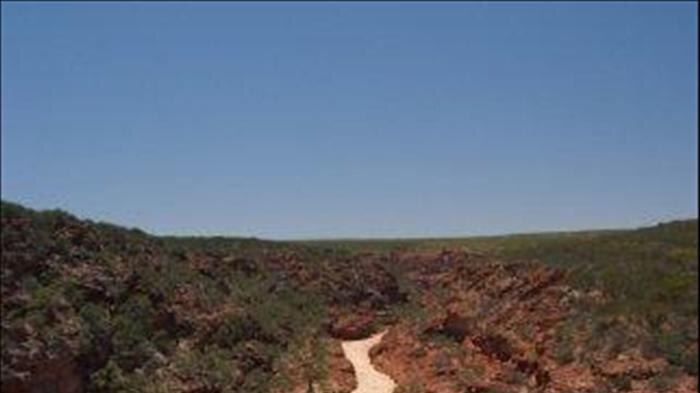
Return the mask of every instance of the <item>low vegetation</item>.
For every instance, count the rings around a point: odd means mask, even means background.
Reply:
[[[62,211],[36,212],[11,203],[2,202],[2,371],[3,391],[22,391],[48,383],[37,376],[45,373],[52,381],[71,380],[87,392],[198,391],[223,392],[266,392],[289,383],[306,383],[289,379],[282,363],[290,356],[309,361],[296,363],[306,378],[319,383],[325,377],[322,350],[314,338],[326,336],[330,308],[359,303],[382,308],[385,288],[374,287],[371,279],[355,290],[347,278],[355,276],[359,267],[332,263],[347,255],[252,239],[196,238],[158,238],[136,230],[79,220]]]
[[[670,222],[636,230],[592,231],[446,239],[312,241],[307,243],[316,246],[333,247],[354,252],[376,252],[386,254],[436,252],[447,249],[462,249],[493,256],[508,263],[520,263],[534,260],[568,271],[567,281],[574,287],[582,291],[600,291],[608,299],[604,307],[595,309],[596,330],[600,333],[614,336],[620,317],[630,323],[644,324],[649,334],[644,346],[646,350],[665,356],[670,361],[697,375],[697,351],[685,351],[681,349],[696,346],[697,341],[698,289],[698,220],[694,219]],[[591,315],[583,313],[578,316],[581,322]],[[625,343],[621,336],[617,340]]]
[[[2,391],[25,392],[49,383],[61,383],[60,392],[280,392],[312,382],[319,386],[329,386],[328,346],[329,335],[375,328],[381,324],[411,321],[413,328],[423,332],[420,339],[458,359],[475,359],[474,350],[459,347],[453,338],[472,334],[470,323],[456,318],[454,325],[430,330],[435,310],[455,312],[469,303],[469,315],[499,315],[498,290],[484,287],[481,302],[464,299],[473,286],[508,279],[535,294],[537,281],[557,281],[558,275],[533,268],[540,262],[553,268],[574,291],[563,306],[572,311],[556,325],[552,358],[559,366],[597,362],[592,353],[620,354],[633,347],[641,349],[647,358],[664,358],[672,367],[649,380],[656,387],[672,386],[680,373],[697,376],[698,236],[697,220],[678,221],[630,231],[598,231],[475,238],[369,241],[274,242],[242,238],[155,237],[139,230],[81,220],[61,211],[34,211],[10,202],[2,202]],[[484,370],[479,364],[466,363],[452,374],[455,386],[472,386]],[[496,330],[474,340],[486,350],[497,354],[507,340]],[[536,333],[526,319],[510,329],[525,342],[533,340]],[[371,315],[369,324],[360,327],[338,322],[348,315]],[[527,375],[512,369],[506,382],[513,384],[526,383]],[[423,381],[417,380],[401,387],[402,391],[423,391]],[[424,264],[412,266],[411,255],[430,255]],[[624,391],[625,381],[610,377],[609,385]],[[494,259],[509,267],[490,273]],[[466,260],[450,258],[465,250]],[[441,360],[441,369],[449,370],[451,362]]]

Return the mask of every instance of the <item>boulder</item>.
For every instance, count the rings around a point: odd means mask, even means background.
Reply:
[[[370,315],[360,315],[358,316],[337,317],[330,325],[329,332],[332,337],[343,340],[355,340],[368,337],[372,332],[374,318]]]

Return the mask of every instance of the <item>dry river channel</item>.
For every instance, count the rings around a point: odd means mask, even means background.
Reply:
[[[382,332],[365,339],[353,341],[343,341],[342,348],[346,358],[352,363],[355,373],[358,386],[352,393],[389,393],[393,392],[396,386],[395,382],[387,375],[376,370],[373,366],[370,359],[369,354],[370,349],[375,345],[379,343],[386,332]]]

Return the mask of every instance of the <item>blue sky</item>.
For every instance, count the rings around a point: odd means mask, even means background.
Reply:
[[[675,218],[698,216],[697,3],[681,3],[97,3],[2,3],[2,198],[37,208],[62,208],[84,217],[144,228],[155,233],[237,235],[276,238],[446,236],[644,225]]]

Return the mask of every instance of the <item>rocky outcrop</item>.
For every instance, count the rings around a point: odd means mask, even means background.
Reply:
[[[351,366],[343,356],[338,341],[368,338],[377,327],[391,320],[393,326],[371,353],[377,367],[397,381],[402,389],[441,393],[488,392],[520,393],[609,392],[691,392],[697,389],[697,378],[653,354],[654,350],[641,352],[636,340],[620,341],[615,334],[599,339],[612,325],[641,336],[645,330],[630,321],[609,321],[593,326],[591,311],[606,303],[606,294],[599,290],[575,290],[567,285],[567,272],[532,262],[505,264],[481,254],[451,250],[439,252],[395,252],[386,256],[255,240],[158,238],[133,230],[83,221],[62,212],[39,213],[3,204],[0,302],[2,307],[2,392],[43,392],[49,387],[60,393],[98,391],[247,392],[290,380],[299,393],[325,383],[337,392],[350,392],[355,385]],[[698,351],[696,347],[672,347],[671,355],[685,357]],[[660,331],[673,346],[678,332],[663,326]],[[318,358],[328,359],[328,373],[315,367]]]
[[[376,314],[403,300],[395,277],[385,269],[379,256],[342,253],[297,245],[246,239],[157,238],[135,230],[80,220],[62,211],[38,212],[3,202],[2,217],[2,271],[0,293],[2,308],[2,392],[34,392],[39,385],[54,386],[62,393],[95,389],[94,380],[126,390],[176,386],[182,391],[215,390],[233,386],[240,392],[257,388],[279,376],[278,361],[308,335],[354,338],[370,334]],[[348,365],[337,349],[331,358],[333,381],[348,379]]]
[[[568,287],[565,282],[565,272],[534,263],[504,264],[459,252],[444,252],[431,254],[397,255],[398,260],[408,266],[411,279],[420,290],[420,300],[427,315],[402,321],[391,328],[381,344],[373,350],[373,360],[380,369],[394,378],[407,392],[414,388],[428,393],[503,392],[589,393],[607,391],[658,392],[658,384],[665,378],[672,381],[667,391],[690,393],[688,386],[697,388],[697,379],[689,376],[665,377],[671,369],[663,360],[645,358],[638,353],[611,359],[604,350],[582,349],[591,332],[571,330],[567,339],[563,334],[576,310],[573,304],[593,306],[601,302],[601,292],[582,293]],[[579,360],[583,351],[589,361]]]
[[[373,327],[374,317],[368,314],[362,315],[352,315],[352,314],[338,317],[332,321],[329,328],[329,332],[332,337],[342,340],[356,340],[368,337],[372,333]]]

